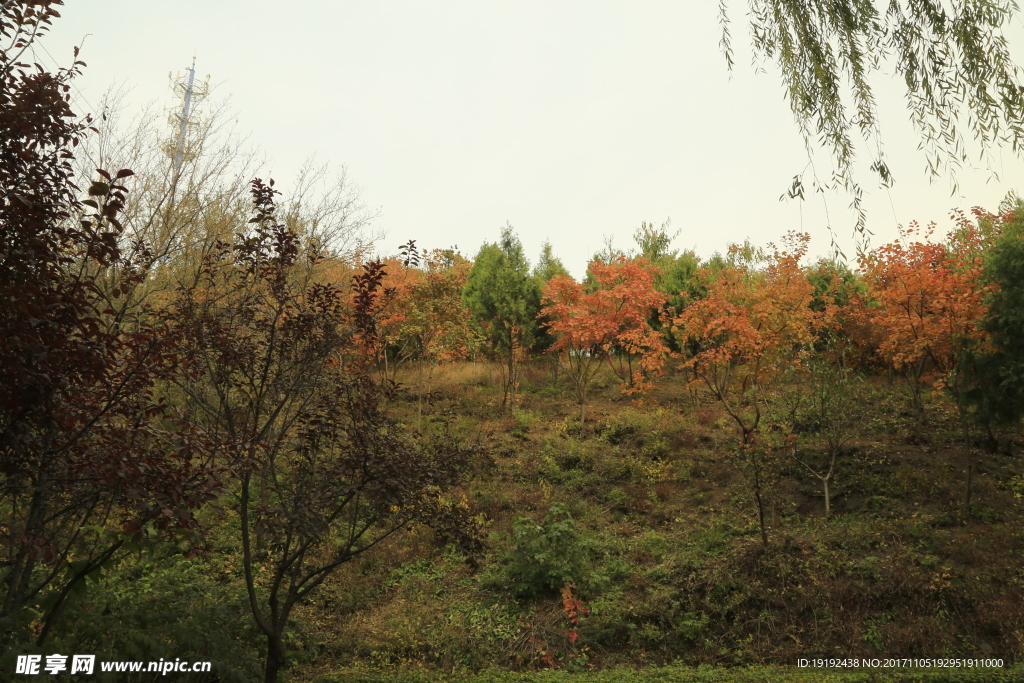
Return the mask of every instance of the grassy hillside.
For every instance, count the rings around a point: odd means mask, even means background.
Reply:
[[[800,386],[775,386],[759,444],[769,545],[762,545],[749,468],[738,453],[736,425],[712,398],[670,375],[641,406],[622,396],[615,376],[602,377],[583,425],[569,387],[545,363],[526,368],[512,412],[500,411],[500,382],[492,365],[467,363],[440,369],[427,402],[410,389],[389,406],[412,429],[420,418],[426,430],[445,420],[460,438],[484,444],[465,494],[487,531],[489,549],[478,571],[424,528],[406,531],[343,567],[297,611],[287,637],[295,662],[288,673],[291,681],[465,681],[475,683],[560,681],[562,675],[587,672],[601,681],[1010,681],[1024,672],[1000,669],[911,671],[880,666],[847,671],[795,667],[801,658],[1000,658],[1006,668],[1024,660],[1024,471],[1017,434],[1003,433],[974,445],[977,461],[971,518],[959,521],[965,463],[955,411],[938,395],[929,397],[924,437],[911,440],[914,420],[900,386],[872,377],[851,407],[853,435],[836,465],[831,518],[825,518],[821,482],[794,459],[814,464],[824,449],[822,430],[791,405]],[[192,558],[165,546],[132,560],[92,586],[55,646],[74,652],[115,650],[140,659],[182,656],[213,659],[221,681],[256,680],[263,646],[248,613],[229,504],[205,509],[207,553]]]
[[[567,386],[541,365],[527,370],[512,414],[498,414],[497,380],[485,364],[467,364],[449,371],[426,410],[428,420],[452,419],[460,433],[487,446],[467,493],[490,527],[490,553],[482,570],[472,573],[457,555],[435,546],[429,532],[414,531],[340,573],[301,613],[303,634],[318,643],[319,655],[304,671],[311,675],[345,667],[412,667],[446,671],[483,668],[584,670],[614,666],[795,664],[800,657],[995,657],[1014,663],[1024,654],[1023,481],[1016,437],[1004,433],[979,459],[970,522],[956,518],[963,484],[963,452],[954,412],[937,396],[930,400],[926,436],[911,443],[912,419],[900,390],[877,377],[859,399],[856,433],[838,462],[831,519],[825,519],[821,483],[791,457],[794,452],[811,458],[823,445],[813,425],[804,425],[767,460],[768,547],[761,543],[750,480],[737,455],[735,425],[711,398],[690,390],[679,378],[665,380],[647,405],[635,406],[621,396],[612,377],[601,379],[602,391],[582,426]],[[415,396],[395,407],[413,420]]]

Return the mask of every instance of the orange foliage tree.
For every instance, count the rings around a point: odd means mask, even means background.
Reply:
[[[673,321],[673,331],[687,340],[688,356],[682,367],[691,370],[696,380],[704,383],[738,425],[743,443],[748,445],[760,422],[763,389],[785,368],[798,360],[814,339],[815,330],[823,326],[833,313],[831,306],[815,312],[810,305],[815,291],[799,261],[806,253],[810,235],[792,232],[784,240],[785,250],[773,249],[764,270],[757,273],[749,264],[735,264],[718,271],[709,286],[707,296],[691,302]],[[729,251],[734,252],[740,247],[733,245]]]
[[[964,363],[973,352],[985,348],[987,337],[983,325],[987,310],[986,300],[994,288],[983,281],[983,254],[988,241],[999,234],[1001,220],[977,207],[973,211],[977,225],[959,210],[951,215],[957,225],[945,244],[929,239],[936,228],[933,222],[923,232],[915,222],[900,231],[900,240],[881,247],[863,256],[861,262],[869,298],[863,313],[880,335],[877,355],[906,376],[915,417],[914,437],[921,438],[925,421],[924,390],[929,383],[935,389],[946,389],[955,401],[960,417],[966,459],[964,491],[961,514],[964,519],[969,513],[973,474],[973,460],[970,436],[967,393],[971,376]]]
[[[932,385],[941,388],[949,381],[963,350],[984,337],[980,325],[986,310],[984,301],[989,289],[980,283],[983,240],[981,233],[964,215],[957,213],[959,227],[947,245],[930,239],[936,227],[934,223],[922,230],[916,222],[900,230],[900,239],[861,256],[860,267],[869,292],[861,313],[879,337],[876,355],[906,377],[915,416],[915,435],[920,437],[924,424],[924,390],[930,377]]]
[[[693,373],[694,381],[703,383],[718,400],[738,426],[741,437],[741,452],[749,469],[759,516],[763,543],[767,544],[763,496],[765,477],[764,464],[753,447],[755,435],[761,422],[764,390],[785,369],[802,361],[802,356],[810,351],[818,329],[825,325],[833,313],[831,304],[815,311],[811,306],[815,290],[800,262],[807,250],[809,234],[790,232],[783,241],[784,249],[772,247],[764,269],[758,273],[748,260],[733,258],[731,265],[712,274],[706,271],[700,275],[709,281],[707,296],[691,302],[673,321],[673,332],[683,339],[689,354],[682,366]],[[729,253],[737,258],[742,247],[733,244]]]
[[[420,254],[411,241],[406,247],[402,258],[389,260],[384,285],[388,303],[382,315],[381,328],[384,347],[382,357],[385,372],[413,360],[419,361],[418,385],[419,399],[417,425],[421,422],[423,400],[437,364],[466,358],[477,339],[470,325],[470,316],[461,296],[472,265],[466,260],[438,249]]]
[[[586,401],[592,381],[601,365],[611,362],[617,349],[639,356],[642,376],[638,382],[624,382],[624,393],[640,393],[650,388],[650,378],[662,369],[667,351],[662,334],[649,324],[650,312],[663,306],[666,296],[655,289],[654,278],[660,271],[644,259],[630,260],[620,258],[610,263],[590,262],[589,270],[596,288],[590,292],[566,274],[551,279],[544,288],[542,315],[549,320],[547,326],[557,338],[550,350],[558,355],[567,375],[572,379],[580,408],[580,420],[584,422]]]

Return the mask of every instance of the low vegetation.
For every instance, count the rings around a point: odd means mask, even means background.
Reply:
[[[0,175],[0,516],[0,672],[31,656],[97,652],[102,660],[209,660],[212,674],[182,675],[185,681],[561,681],[574,676],[596,681],[1011,681],[1024,677],[1024,471],[1020,427],[1024,403],[1024,203],[1010,196],[997,213],[954,214],[951,232],[940,240],[912,225],[896,241],[863,254],[856,268],[831,260],[808,264],[809,236],[791,232],[776,246],[735,245],[706,259],[672,250],[668,230],[642,223],[630,254],[607,246],[577,283],[547,247],[532,270],[510,225],[471,260],[452,249],[423,251],[411,240],[392,258],[372,259],[325,237],[320,214],[280,209],[273,182],[251,181],[248,200],[228,194],[188,202],[188,221],[172,225],[175,207],[131,204],[132,170],[103,171],[80,193],[69,159],[90,128],[72,118],[65,95],[75,70],[32,74],[10,61],[0,88]],[[49,2],[0,9],[22,49],[55,14]],[[148,681],[144,674],[99,672],[95,681]]]

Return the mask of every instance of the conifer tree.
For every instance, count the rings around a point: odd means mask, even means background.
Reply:
[[[516,387],[516,361],[535,343],[538,326],[537,317],[540,311],[540,291],[536,278],[531,275],[529,263],[524,254],[523,248],[511,225],[505,225],[498,243],[485,243],[478,253],[468,277],[463,294],[465,302],[487,342],[491,356],[500,363],[503,373],[503,390],[502,407],[508,406]]]

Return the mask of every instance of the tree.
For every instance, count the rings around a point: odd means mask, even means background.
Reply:
[[[653,223],[643,222],[633,235],[634,241],[637,245],[636,255],[647,260],[658,269],[654,282],[655,289],[667,296],[661,310],[653,311],[648,320],[651,326],[662,333],[668,346],[673,353],[681,351],[679,341],[672,332],[668,323],[674,312],[681,311],[690,299],[696,298],[701,294],[695,276],[700,264],[699,259],[692,250],[681,252],[670,249],[671,244],[680,233],[678,230],[670,235],[668,230],[672,221],[667,220],[657,229]]]
[[[935,228],[934,223],[923,233],[915,222],[901,231],[901,239],[862,255],[861,266],[869,300],[865,313],[872,326],[878,331],[880,339],[877,353],[896,370],[903,371],[908,383],[912,407],[916,417],[914,433],[918,439],[922,436],[925,416],[924,399],[925,371],[932,367],[944,386],[968,345],[982,336],[980,324],[985,311],[986,288],[980,284],[981,266],[980,236],[976,230],[963,232],[948,246],[928,239]]]
[[[760,393],[783,368],[793,360],[793,356],[812,341],[815,327],[823,322],[824,314],[811,309],[813,290],[798,262],[806,252],[809,235],[791,232],[786,239],[787,251],[774,251],[763,274],[759,276],[744,263],[721,270],[710,286],[706,297],[690,304],[674,321],[675,330],[690,342],[694,351],[685,363],[719,400],[740,429],[742,441],[747,444],[759,425],[761,417]],[[732,401],[738,389],[740,400],[749,392],[749,414]],[[731,252],[742,248],[734,245]]]
[[[161,306],[179,283],[195,281],[202,259],[218,241],[228,241],[245,227],[249,209],[249,183],[262,163],[259,151],[238,135],[229,122],[233,115],[225,104],[205,104],[201,111],[193,108],[183,145],[180,169],[172,162],[179,148],[177,124],[169,131],[162,123],[166,120],[154,103],[146,106],[130,120],[126,118],[122,92],[110,90],[99,102],[102,118],[94,123],[96,131],[83,142],[84,152],[77,155],[76,168],[90,174],[93,161],[105,168],[132,168],[137,174],[120,216],[127,238],[145,241],[149,247],[150,273],[124,305],[132,307],[149,301]],[[368,232],[377,212],[367,210],[343,166],[336,174],[308,159],[299,170],[289,197],[280,210],[282,222],[298,235],[306,248],[345,263],[348,270],[357,267],[368,244],[379,236]]]
[[[502,231],[498,243],[485,243],[477,255],[463,291],[464,300],[488,344],[492,355],[499,363],[503,371],[503,389],[502,408],[511,404],[517,386],[516,363],[535,342],[537,327],[537,317],[540,311],[540,292],[535,278],[531,277],[529,264],[524,254],[521,242],[515,235],[511,226],[507,225]]]
[[[542,289],[550,280],[559,275],[567,275],[568,272],[563,263],[558,257],[554,255],[550,241],[545,241],[542,246],[541,253],[536,265],[533,270],[533,275]]]
[[[967,425],[973,424],[986,430],[991,441],[993,427],[1018,423],[1024,412],[1024,346],[1021,341],[1024,330],[1024,293],[1021,288],[1024,274],[1024,205],[1018,197],[1003,210],[1001,217],[977,213],[979,231],[986,237],[989,245],[982,257],[982,283],[985,296],[985,312],[980,324],[985,336],[981,341],[966,345],[950,381],[960,411],[967,454],[967,471],[961,517],[966,520],[970,512],[972,469],[971,446]]]
[[[873,170],[885,186],[893,180],[879,144],[880,133],[871,75],[894,73],[904,81],[911,118],[927,154],[927,168],[934,176],[969,159],[961,124],[966,115],[971,136],[986,152],[994,145],[1006,142],[1019,154],[1024,138],[1024,90],[1018,80],[1019,70],[1010,55],[1003,28],[1017,12],[1016,3],[993,0],[971,0],[949,6],[935,0],[893,0],[881,10],[870,0],[831,2],[820,0],[749,0],[750,29],[755,60],[774,60],[782,74],[786,96],[809,149],[815,139],[830,149],[836,168],[832,181],[850,190],[858,213],[857,230],[863,233],[865,216],[861,206],[861,190],[852,173],[857,146],[853,139],[855,129],[869,146]],[[721,43],[729,70],[734,66],[727,2],[719,3],[723,34]],[[789,195],[803,197],[802,174],[795,177]]]
[[[867,288],[858,274],[853,271],[843,262],[832,259],[821,259],[808,270],[808,278],[812,285],[814,294],[810,306],[815,311],[824,313],[830,311],[831,320],[829,325],[821,330],[817,344],[819,351],[837,351],[837,361],[841,369],[847,367],[848,357],[856,351],[856,345],[850,344],[852,321],[856,316],[857,304],[867,292]]]
[[[863,380],[841,361],[845,355],[844,342],[833,342],[824,354],[822,349],[808,360],[801,387],[807,393],[808,405],[800,418],[814,426],[826,446],[824,462],[817,462],[803,454],[797,453],[794,440],[794,454],[797,462],[822,483],[826,518],[830,518],[832,494],[831,487],[839,457],[849,440],[854,436],[861,417],[858,404]]]
[[[660,228],[656,228],[653,223],[642,222],[641,226],[634,231],[633,238],[638,248],[637,255],[660,267],[675,259],[678,254],[678,250],[670,250],[672,242],[677,238],[681,231],[677,230],[670,235],[668,231],[672,221],[667,218]]]
[[[389,260],[382,286],[390,300],[382,316],[380,327],[384,342],[383,361],[395,368],[404,361],[418,361],[418,381],[417,430],[421,429],[423,404],[436,364],[465,358],[476,343],[476,336],[471,327],[462,294],[471,266],[466,260],[456,255],[437,250],[420,253],[411,240],[403,249],[403,257]]]
[[[827,313],[814,311],[810,306],[814,290],[799,262],[806,253],[809,235],[790,232],[784,241],[785,250],[773,249],[763,273],[756,273],[752,267],[760,253],[747,245],[732,245],[729,255],[730,265],[712,274],[705,274],[709,281],[707,296],[691,303],[673,320],[673,331],[684,339],[689,356],[682,365],[708,388],[738,426],[740,434],[739,454],[748,466],[758,510],[762,540],[766,546],[768,541],[764,512],[763,490],[765,485],[764,462],[755,447],[755,436],[761,424],[765,390],[785,369],[799,363],[815,338],[815,330],[827,321]]]
[[[660,334],[647,323],[650,310],[659,310],[665,299],[652,285],[657,269],[652,269],[645,260],[631,261],[621,258],[612,263],[591,262],[588,271],[594,284],[594,291],[588,291],[568,275],[557,276],[548,283],[543,296],[545,304],[541,314],[550,320],[549,327],[557,339],[550,350],[562,358],[566,373],[573,381],[580,408],[580,422],[584,423],[586,401],[592,381],[601,365],[610,363],[617,349],[640,356],[645,379],[637,383],[624,382],[625,393],[638,393],[649,387],[646,377],[661,370],[667,350]]]
[[[611,263],[617,260],[628,256],[626,252],[614,246],[614,238],[610,235],[603,235],[604,247],[601,251],[595,252],[591,261],[599,261],[603,263]]]
[[[965,520],[969,512],[973,474],[973,451],[970,435],[970,403],[968,397],[972,384],[976,382],[968,362],[974,350],[986,345],[983,321],[986,315],[986,303],[991,287],[982,281],[984,241],[981,231],[960,212],[953,212],[958,225],[946,245],[928,240],[935,226],[931,224],[922,239],[910,240],[921,235],[916,223],[901,232],[901,241],[885,245],[861,258],[870,300],[869,318],[880,334],[878,353],[897,370],[903,369],[910,388],[911,402],[916,416],[914,434],[917,439],[922,438],[925,415],[923,397],[926,368],[934,371],[930,383],[934,388],[947,390],[953,399],[960,418],[966,462],[966,471],[962,515]],[[976,215],[983,216],[984,212],[977,208]]]
[[[199,287],[181,287],[167,314],[182,340],[180,352],[192,372],[177,384],[189,412],[237,452],[237,506],[245,582],[251,612],[268,645],[264,681],[273,683],[288,662],[284,633],[294,606],[313,593],[334,570],[414,522],[429,525],[473,556],[483,547],[467,506],[454,492],[474,450],[457,446],[450,434],[412,442],[384,412],[381,403],[391,384],[372,381],[370,375],[379,345],[378,300],[383,295],[384,263],[367,263],[353,282],[351,298],[340,287],[316,281],[316,254],[302,254],[299,237],[277,219],[273,188],[256,179],[251,186],[256,213],[250,230],[206,256]]]
[[[419,352],[419,340],[415,333],[410,333],[406,328],[413,292],[420,280],[419,255],[413,240],[401,247],[401,255],[391,257],[383,261],[381,293],[375,300],[375,315],[379,343],[374,351],[378,373],[382,381],[395,381],[398,369],[415,359]],[[346,277],[332,278],[333,282],[342,282]],[[356,271],[346,272],[347,278],[355,275]]]
[[[984,281],[991,285],[986,303],[988,308],[981,324],[989,339],[991,346],[972,355],[977,380],[969,391],[968,399],[978,413],[977,418],[982,425],[1002,425],[1016,423],[1024,413],[1024,202],[1017,198],[1003,215],[1001,233],[994,241],[983,262]]]
[[[553,254],[553,250],[549,241],[545,241],[542,246],[541,254],[536,265],[533,270],[533,275],[538,291],[543,292],[548,282],[557,276],[569,274],[561,260]],[[535,353],[543,353],[549,349],[555,341],[550,329],[550,319],[542,313],[537,320],[538,324],[535,342],[532,349]],[[556,381],[558,368],[557,357],[553,357],[555,361],[554,366]]]
[[[56,2],[9,2],[0,7],[0,26],[6,44],[0,50],[0,369],[0,657],[17,641],[42,645],[53,632],[74,593],[80,593],[88,579],[146,535],[168,536],[197,529],[192,512],[220,488],[224,460],[214,462],[215,446],[158,395],[158,384],[182,370],[173,352],[174,334],[142,313],[129,314],[123,304],[143,280],[149,256],[145,243],[126,241],[119,216],[128,196],[124,183],[132,171],[99,172],[83,201],[73,180],[73,154],[92,122],[75,118],[68,93],[82,61],[53,74],[18,60],[57,15]]]

